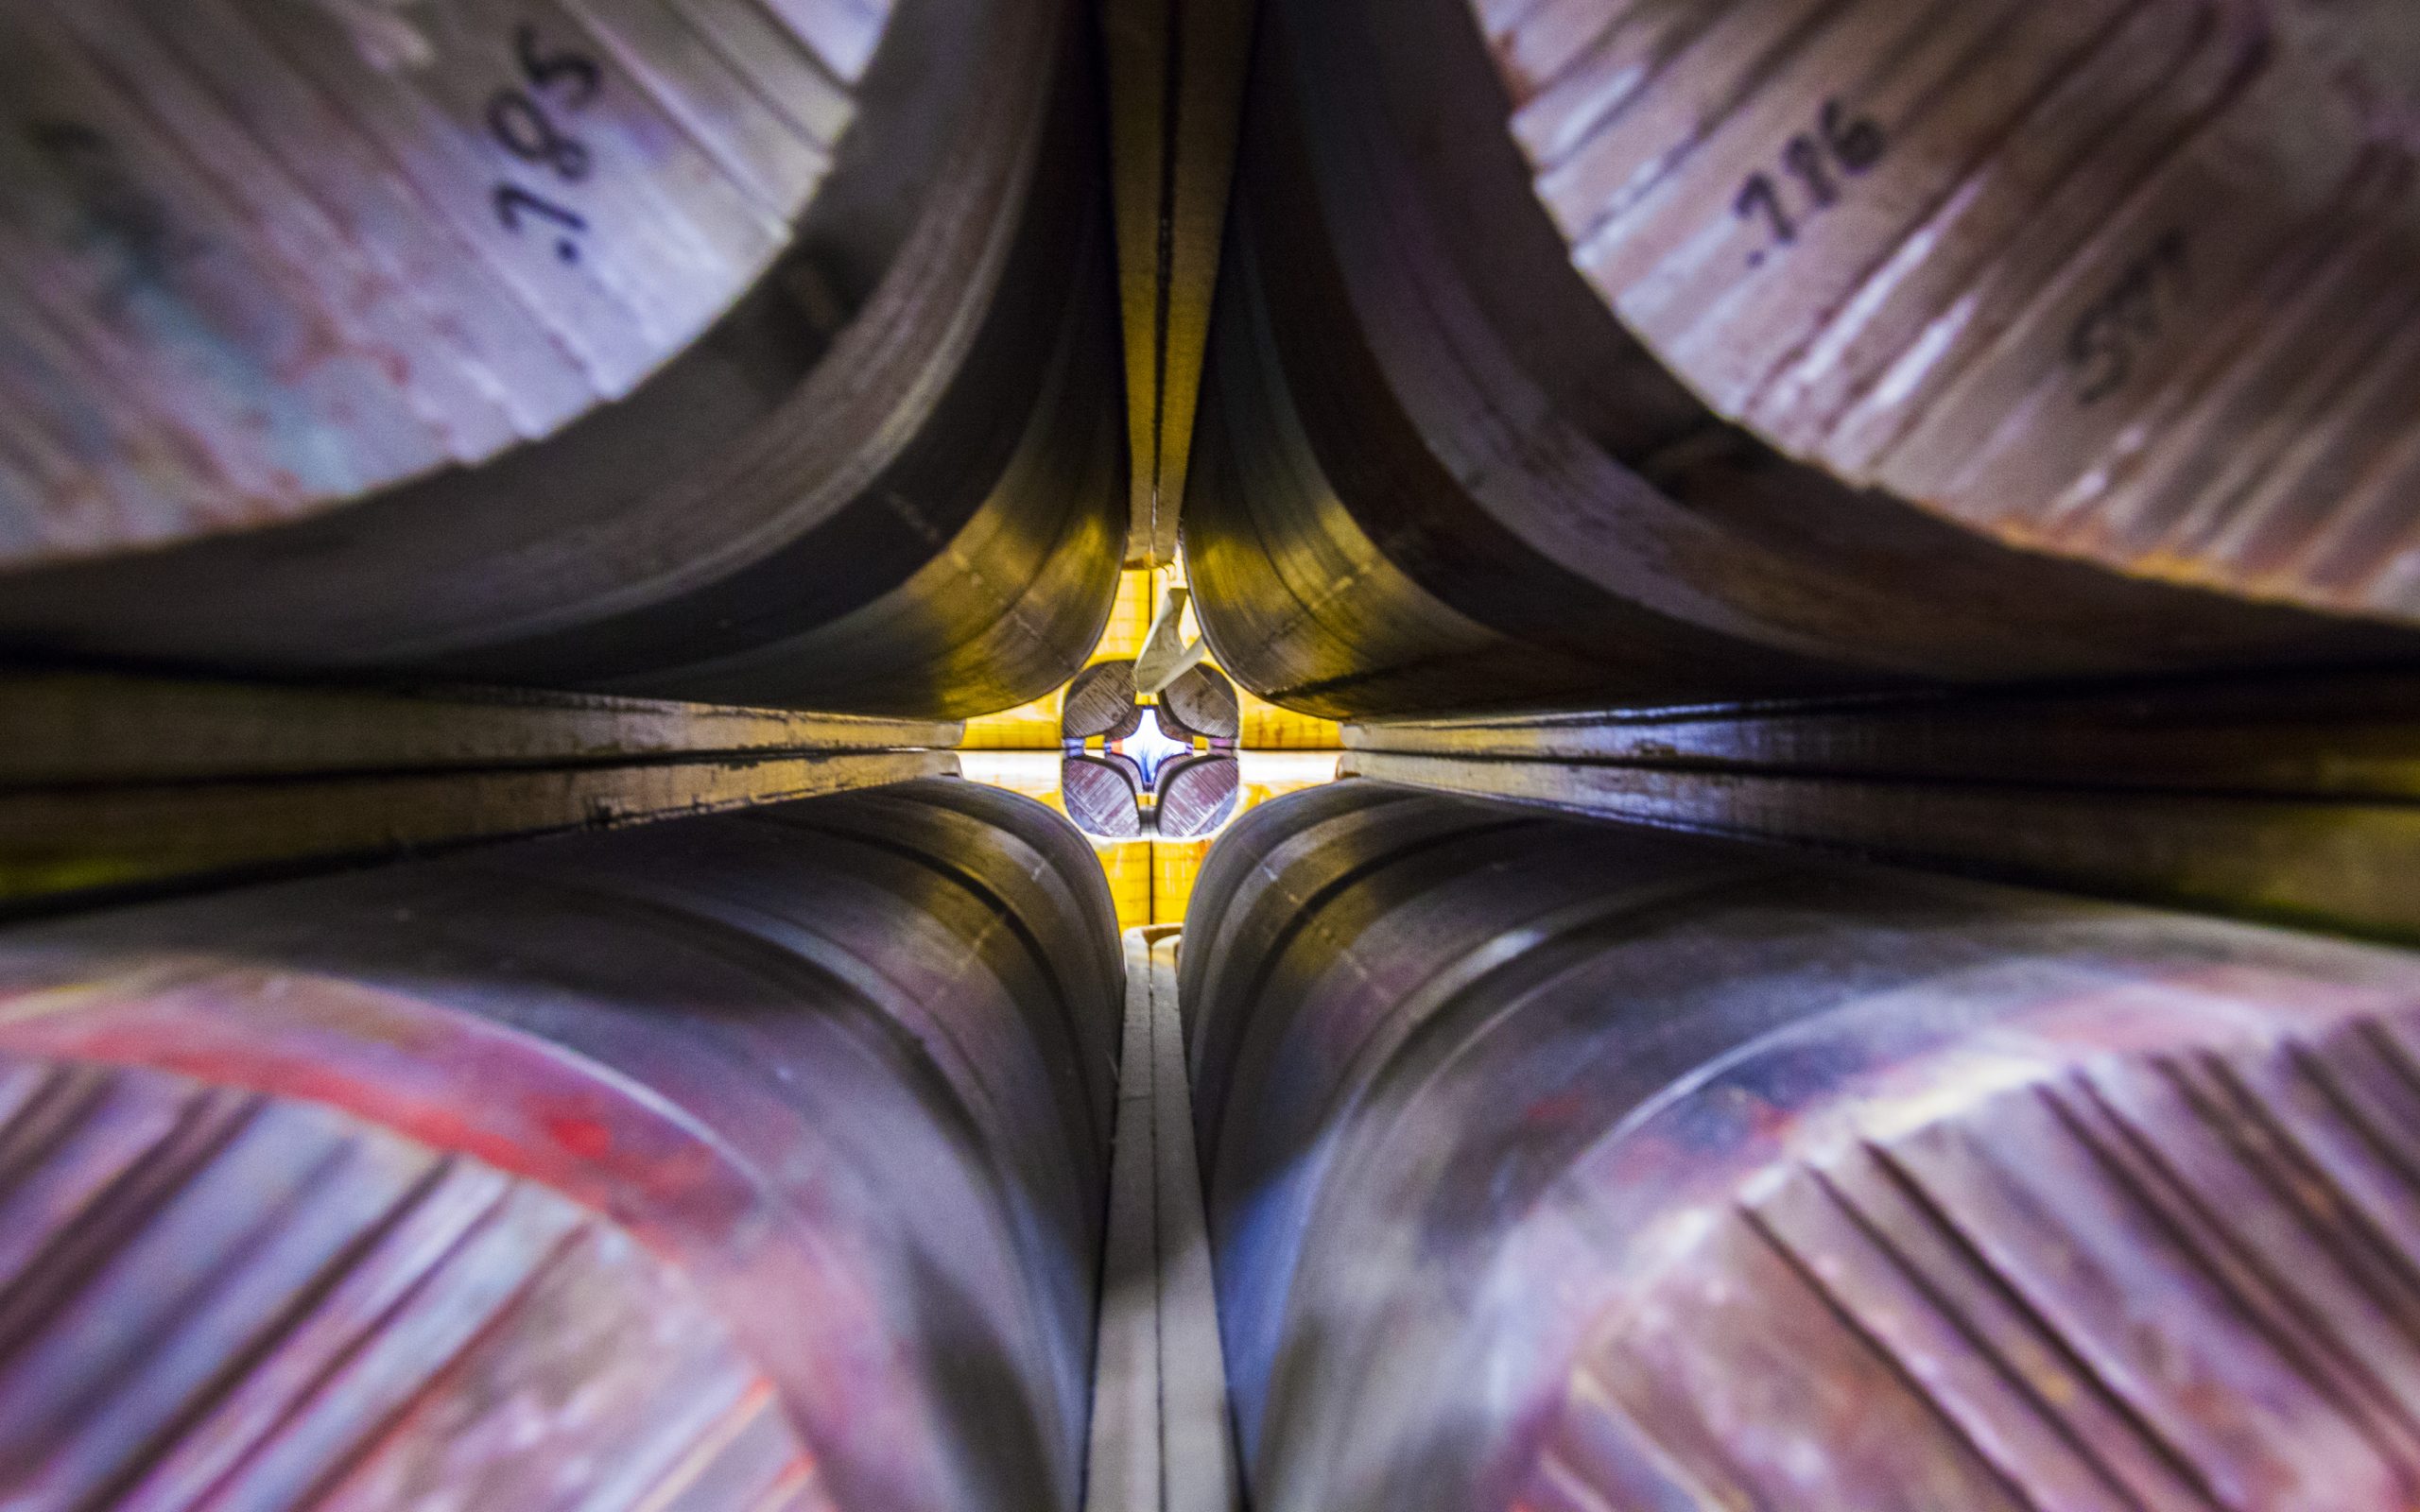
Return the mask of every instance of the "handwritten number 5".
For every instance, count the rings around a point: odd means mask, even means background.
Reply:
[[[594,59],[569,51],[542,56],[535,27],[524,22],[515,31],[515,56],[530,87],[543,94],[561,84],[569,84],[569,93],[560,100],[567,109],[579,110],[591,102],[601,88],[602,78],[599,65]]]

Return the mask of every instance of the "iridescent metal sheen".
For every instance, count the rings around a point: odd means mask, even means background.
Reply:
[[[1262,806],[1232,829],[1203,871],[1187,921],[1183,987],[1225,1347],[1251,1502],[1258,1512],[1762,1507],[1846,1512],[2218,1506],[2371,1512],[2411,1505],[2420,1479],[2420,960],[2400,953],[1348,782]]]
[[[944,779],[834,799],[520,846],[19,930],[0,945],[0,1503],[39,1511],[283,1507],[1074,1509],[1081,1475],[1123,977],[1105,882],[1079,835],[1029,800]]]

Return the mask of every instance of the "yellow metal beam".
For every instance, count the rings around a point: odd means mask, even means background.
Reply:
[[[956,772],[959,726],[594,696],[454,690],[405,693],[72,674],[0,674],[0,907],[17,910],[142,890],[359,861],[479,841],[712,812]]]
[[[1252,0],[1100,0],[1108,65],[1113,190],[1128,390],[1132,515],[1127,550],[1130,568],[1172,563],[1238,127],[1253,9]]]

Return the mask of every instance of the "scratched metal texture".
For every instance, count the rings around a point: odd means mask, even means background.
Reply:
[[[1797,456],[1690,387],[1686,367],[1591,286],[1515,129],[1552,107],[1633,153],[1600,198],[1678,183],[1703,225],[1637,297],[1681,292],[1669,314],[1737,336],[1716,358],[1781,332],[1704,284],[1740,251],[1727,179],[1705,167],[1697,127],[1769,125],[1754,91],[1762,64],[1806,64],[1799,54],[1732,35],[1758,31],[1827,40],[1843,27],[1913,29],[1918,52],[2000,17],[2013,28],[2055,28],[2112,6],[1836,5],[1789,0],[1510,0],[1475,7],[1467,0],[1273,0],[1262,9],[1184,513],[1188,576],[1218,662],[1248,689],[1287,707],[1330,718],[1652,706],[1930,684],[2116,677],[2411,656],[2409,630],[2300,607],[2272,579],[1996,529]],[[2296,478],[2376,455],[2377,478],[2402,477],[2409,453],[2409,403],[2324,414],[2360,431],[2361,447],[2329,448],[2274,416],[2195,411],[2178,435],[2281,435]],[[1571,86],[1521,117],[1489,42],[1566,43]],[[1842,208],[1747,292],[1812,285],[1795,267],[1848,279],[1876,260],[1816,242],[1860,217]],[[1639,36],[1716,31],[1687,60],[1703,67],[1660,93],[1622,50]],[[2243,300],[2225,330],[2248,348],[2274,333],[2306,357],[2328,354],[2279,300]],[[2408,266],[2359,250],[2382,312],[2409,299]],[[2394,316],[2370,311],[2352,323],[2363,344],[2411,345]],[[2006,454],[2051,468],[2085,455],[2054,436]],[[1912,137],[1876,179],[1937,163],[1927,140]],[[2144,0],[2144,16],[2274,9]],[[1772,129],[1775,150],[1824,97],[1785,78],[1805,109]],[[2409,515],[2392,488],[2371,511],[2394,524]],[[2203,472],[2226,472],[2224,447],[2194,452]],[[2324,516],[2328,495],[2297,489],[2298,508]],[[2000,77],[1979,60],[1961,78],[1980,90]],[[2232,473],[2190,498],[2218,507]],[[1861,180],[1859,205],[1900,201]],[[2071,523],[2082,537],[2107,515],[2089,509]]]
[[[1182,986],[1223,1336],[1251,1503],[1259,1511],[1632,1507],[1879,1512],[2037,1508],[2389,1509],[2412,1505],[2420,1477],[2420,960],[2399,951],[1911,874],[1352,782],[1267,804],[1242,819],[1205,867],[1186,923]]]
[[[859,105],[856,91],[890,19],[889,5],[814,0],[765,9],[727,5],[304,4],[105,0],[86,5],[15,4],[0,19],[0,94],[12,119],[0,181],[13,213],[0,295],[0,561],[19,566],[292,519],[442,466],[475,464],[622,395],[702,332],[771,265],[824,184]]]
[[[2420,146],[2420,15],[2379,0],[2080,0],[2053,7],[1993,0],[1469,0],[1507,94],[1505,121],[1576,272],[1704,405],[1801,463],[1997,541],[2142,577],[2408,626],[2420,603],[2412,493],[2420,393],[2414,146]]]
[[[93,1507],[683,1508],[1074,1508],[1080,1484],[1123,981],[1107,886],[1080,836],[1035,803],[954,780],[934,780],[838,799],[517,847],[17,930],[0,940],[0,1504],[40,1512]]]
[[[952,719],[1025,703],[1078,670],[1110,612],[1126,527],[1115,301],[1093,31],[1071,0],[783,0],[783,4],[587,5],[381,7],[287,0],[112,0],[78,28],[127,48],[229,29],[231,13],[294,9],[287,45],[328,55],[320,87],[358,112],[381,111],[412,86],[366,69],[345,50],[337,22],[431,26],[444,57],[412,82],[464,92],[469,122],[388,121],[415,153],[441,152],[514,76],[516,24],[535,26],[543,62],[572,39],[638,40],[598,52],[601,82],[587,114],[566,113],[576,78],[540,89],[562,123],[593,122],[594,174],[568,188],[485,140],[426,217],[370,222],[338,255],[410,259],[449,215],[488,216],[489,169],[545,194],[636,195],[596,214],[592,242],[631,247],[682,239],[619,138],[599,134],[616,101],[639,111],[648,142],[683,163],[698,155],[681,126],[639,108],[637,77],[778,66],[781,49],[740,42],[700,62],[694,34],[832,22],[848,31],[850,120],[803,212],[750,232],[744,259],[639,264],[564,329],[594,342],[646,316],[646,359],[516,444],[313,493],[308,503],[153,527],[98,509],[74,554],[17,561],[0,595],[0,648],[246,670],[411,670],[501,684]],[[430,191],[345,157],[342,118],[296,148],[327,157],[328,192],[356,198]],[[605,249],[562,266],[530,234],[526,288],[551,297],[617,270]],[[289,81],[280,70],[233,67],[216,100],[239,115],[268,112]],[[107,435],[108,405],[89,406],[77,441],[114,476],[143,474],[143,455]],[[10,379],[9,290],[37,271],[26,249],[0,242],[0,387]],[[477,260],[430,258],[376,308],[401,312]],[[0,142],[14,144],[51,98],[30,87],[0,91]],[[458,334],[555,358],[556,345],[502,320],[461,319]],[[14,149],[0,155],[0,193],[67,194]],[[182,100],[183,72],[164,62],[131,88],[147,108]],[[0,68],[10,83],[52,83],[51,54],[24,47]],[[11,558],[11,451],[0,445],[0,565]],[[0,16],[0,51],[38,16],[57,30],[48,0]],[[306,208],[264,176],[248,189],[300,215]],[[703,194],[716,176],[666,163],[663,176]],[[201,402],[218,397],[207,372],[167,391]],[[814,102],[794,85],[771,93],[792,110]],[[269,299],[277,281],[225,277]]]

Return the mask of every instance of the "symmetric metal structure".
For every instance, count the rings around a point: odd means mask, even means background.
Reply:
[[[0,0],[0,1509],[1257,1512],[2384,1511],[2420,1506],[2420,11],[2394,0]],[[962,717],[1008,709],[1027,783],[1119,848],[953,774]]]

